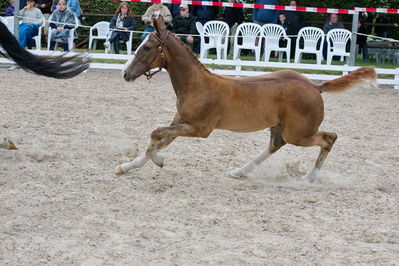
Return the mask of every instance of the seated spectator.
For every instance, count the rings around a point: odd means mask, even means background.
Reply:
[[[324,33],[327,34],[330,30],[334,29],[338,29],[339,28],[344,29],[343,23],[339,22],[338,15],[334,13],[330,15],[330,18],[328,22],[324,24],[323,29]]]
[[[142,17],[142,21],[145,23],[145,27],[144,32],[146,32],[142,34],[141,39],[142,41],[146,38],[149,33],[155,31],[154,27],[153,26],[152,17],[155,16],[161,15],[165,21],[165,25],[171,24],[172,20],[172,16],[168,8],[161,3],[153,3],[153,5],[148,8],[145,13]]]
[[[28,47],[28,49],[32,49],[32,38],[38,35],[38,27],[42,24],[43,20],[43,16],[40,10],[35,7],[35,0],[28,0],[26,5],[23,9],[19,11],[19,16],[24,17],[21,22],[19,26],[19,42],[22,47]]]
[[[326,35],[330,30],[335,29],[344,29],[343,23],[339,22],[338,15],[334,13],[330,15],[330,17],[329,22],[325,23],[323,27],[323,30]],[[326,61],[327,55],[327,41],[325,40],[323,48],[323,56]],[[336,60],[340,57],[334,56],[333,59]]]
[[[136,22],[134,18],[131,10],[129,6],[128,2],[122,2],[117,9],[116,13],[111,20],[110,25],[110,29],[117,29],[117,31],[111,31],[111,35],[108,41],[104,45],[108,48],[112,46],[116,54],[119,54],[119,45],[120,41],[125,42],[129,41],[130,33],[128,32],[123,32],[119,30],[132,31],[136,28]]]
[[[230,33],[231,36],[234,36],[236,32],[237,26],[244,22],[243,8],[231,7],[225,7],[223,14],[223,20],[229,25]],[[234,38],[230,38],[229,41],[229,55],[233,56],[233,52]],[[229,3],[237,3],[237,0],[228,0]],[[239,40],[239,44],[243,43],[242,42],[241,37]]]
[[[362,53],[364,62],[368,62],[368,51],[367,40],[367,36],[363,35],[357,35],[357,40],[356,45],[359,54]],[[364,23],[366,23],[363,21],[359,21],[358,24],[358,33],[367,34],[368,34],[367,29]]]
[[[75,14],[68,8],[65,0],[59,0],[58,2],[57,9],[53,13],[50,18],[51,37],[50,44],[50,50],[54,50],[56,42],[63,43],[64,51],[69,51],[68,43],[68,39],[70,34],[70,29],[74,28],[75,22],[76,24],[75,18]]]
[[[180,15],[176,16],[173,21],[173,26],[172,31],[177,34],[193,34],[193,35],[197,34],[196,27],[196,19],[193,15],[189,13],[189,8],[187,4],[187,3],[182,2],[180,5],[179,9]],[[194,38],[193,36],[179,36],[180,39],[192,48],[193,48]]]
[[[10,5],[5,9],[5,16],[14,16],[14,2],[16,1],[12,0],[10,1]]]
[[[81,14],[81,9],[79,0],[67,0],[67,5],[70,10],[74,12],[77,18],[80,18]]]

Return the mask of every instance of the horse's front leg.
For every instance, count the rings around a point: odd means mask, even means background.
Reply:
[[[145,154],[138,157],[135,160],[119,165],[114,169],[117,174],[122,174],[128,171],[133,168],[138,168],[144,165],[147,161],[151,159],[155,164],[161,167],[163,166],[163,158],[156,153],[160,150],[168,146],[175,138],[179,136],[190,137],[207,137],[211,132],[213,128],[207,128],[195,126],[185,123],[175,124],[171,123],[173,124],[167,127],[162,127],[157,129],[152,132],[151,137],[151,142]]]

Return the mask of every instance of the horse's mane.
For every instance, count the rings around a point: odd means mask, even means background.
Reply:
[[[215,75],[215,74],[211,72],[206,68],[204,64],[202,64],[198,58],[194,53],[191,48],[187,45],[179,38],[174,34],[171,34],[179,43],[187,52],[190,56],[192,60],[197,65],[198,65],[204,70],[210,74]]]
[[[0,54],[15,61],[21,68],[38,74],[59,79],[65,79],[74,77],[89,67],[89,62],[85,58],[82,60],[77,60],[79,55],[75,55],[71,57],[60,56],[52,59],[41,57],[33,54],[24,49],[18,42],[4,24],[0,20],[0,44],[8,54],[4,54],[0,50]]]

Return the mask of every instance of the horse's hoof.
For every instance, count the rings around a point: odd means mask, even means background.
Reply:
[[[228,174],[232,177],[235,178],[245,178],[246,176],[245,172],[244,172],[239,168],[237,168],[233,170]]]
[[[126,173],[126,170],[125,172],[119,164],[116,168],[115,166],[115,174],[120,175],[121,175]]]
[[[152,161],[158,166],[161,168],[163,168],[164,164],[164,158],[161,156],[156,156]]]
[[[313,182],[313,177],[309,176],[310,175],[307,175],[300,177],[299,182],[303,183],[304,184],[309,184]]]
[[[16,150],[17,148],[12,141],[7,138],[4,138],[3,141],[3,143],[0,143],[0,148],[4,148],[10,150]]]

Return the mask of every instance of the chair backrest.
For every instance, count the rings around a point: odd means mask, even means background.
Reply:
[[[9,31],[14,34],[14,16],[6,16],[8,17],[4,17],[6,22],[7,23],[5,23]]]
[[[249,45],[254,45],[256,41],[256,38],[261,36],[261,26],[255,23],[242,23],[237,27],[235,35],[235,39],[240,38],[242,38],[242,45],[251,44]]]
[[[211,37],[209,40],[214,39],[216,43],[227,43],[228,39],[229,29],[229,27],[227,23],[222,21],[209,21],[205,23],[203,30],[203,35]]]
[[[97,29],[97,37],[102,37],[106,38],[110,28],[110,23],[105,21],[100,21],[102,22],[96,22],[98,23],[94,24],[93,28]]]
[[[262,34],[266,41],[265,46],[278,47],[279,45],[280,38],[283,37],[287,38],[287,36],[284,28],[280,25],[276,24],[273,24],[269,23],[271,24],[266,24],[262,26]]]
[[[321,48],[317,49],[317,45],[320,40],[321,44],[320,47],[323,47],[324,37],[325,39],[323,30],[320,29],[315,27],[303,27],[298,33],[297,42],[298,45],[299,43],[300,39],[303,38],[304,44],[304,45],[303,49],[318,50]],[[297,45],[298,49],[300,47]]]
[[[196,22],[196,28],[199,34],[202,35],[204,31],[203,25],[199,22]]]
[[[7,22],[6,17],[4,17],[0,16],[0,20],[3,24],[7,25]]]
[[[345,29],[331,29],[327,34],[326,39],[327,37],[328,47],[332,46],[333,50],[336,50],[345,51],[346,49],[347,42],[351,39],[351,35],[352,35],[350,31]]]

